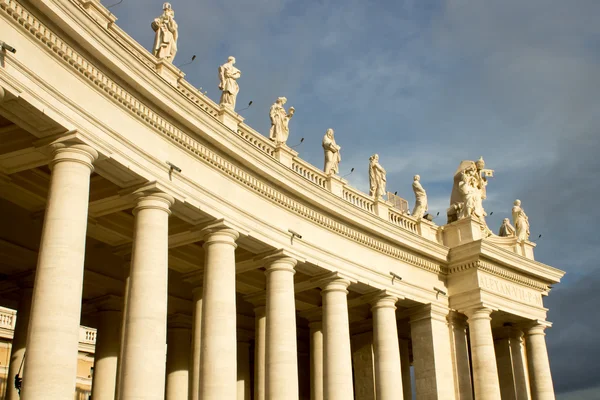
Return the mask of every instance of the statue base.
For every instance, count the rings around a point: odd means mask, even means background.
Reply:
[[[295,151],[289,147],[282,143],[276,145],[274,152],[274,157],[281,163],[289,168],[292,168],[292,164],[293,158],[297,156],[298,152]]]
[[[479,240],[487,237],[484,224],[477,220],[470,217],[469,217],[455,221],[444,226],[442,234],[443,244],[448,247],[453,247],[470,242]]]
[[[185,74],[170,62],[164,59],[159,59],[156,64],[156,72],[164,79],[170,84],[175,87],[177,87],[178,81],[184,78]]]
[[[221,106],[218,113],[218,117],[221,123],[222,123],[232,131],[237,132],[239,126],[245,119],[230,108],[225,106]]]
[[[335,195],[339,197],[343,197],[343,188],[347,183],[347,181],[337,175],[333,174],[329,175],[328,175],[326,183],[327,187],[327,189]]]

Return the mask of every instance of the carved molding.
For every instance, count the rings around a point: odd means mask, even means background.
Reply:
[[[471,261],[447,268],[447,274],[449,275],[475,268],[476,269],[486,272],[490,274],[509,281],[526,286],[539,291],[547,292],[549,289],[548,285],[539,282],[535,280],[513,272],[499,266],[479,260],[475,261]]]

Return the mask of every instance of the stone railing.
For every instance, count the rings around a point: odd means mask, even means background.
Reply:
[[[14,330],[16,321],[16,312],[13,310],[6,309],[2,309],[1,311],[0,309],[0,328],[8,329],[10,330]]]
[[[365,194],[354,188],[349,186],[344,186],[342,193],[343,199],[358,207],[371,213],[374,213],[374,200],[370,197]]]
[[[177,88],[181,93],[195,104],[200,108],[205,111],[214,118],[218,118],[219,107],[218,105],[188,82],[183,79],[178,80]]]
[[[397,210],[390,208],[389,211],[389,221],[398,226],[415,233],[418,233],[418,229],[416,221],[410,217]]]
[[[254,147],[264,152],[273,158],[274,155],[275,147],[273,143],[262,135],[245,124],[240,124],[237,132],[241,138]]]
[[[324,172],[323,172],[312,165],[299,158],[294,158],[291,167],[293,171],[294,171],[308,180],[313,183],[324,188],[326,187],[327,177]]]
[[[97,333],[96,329],[82,326],[80,327],[79,338],[79,342],[82,343],[95,345],[96,341],[96,337]]]

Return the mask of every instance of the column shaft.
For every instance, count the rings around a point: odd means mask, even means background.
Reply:
[[[501,395],[502,400],[516,400],[516,391],[514,378],[512,360],[510,349],[509,339],[503,332],[501,338],[494,339],[494,349],[496,357],[496,364],[498,369],[498,373]]]
[[[401,359],[402,381],[402,385],[404,400],[412,400],[412,386],[410,370],[409,340],[405,339],[400,339],[400,355]]]
[[[192,353],[189,389],[189,400],[199,400],[200,384],[200,368],[201,346],[202,316],[202,295],[203,291],[202,287],[198,287],[193,290],[193,316],[192,339]]]
[[[235,241],[238,236],[238,232],[225,228],[207,231],[204,244],[205,256],[205,261],[202,318],[200,384],[200,399],[205,400],[220,400],[236,398],[237,392],[236,386],[237,378],[236,321],[235,261]]]
[[[351,282],[344,279],[337,279],[327,282],[321,292],[323,303],[323,327],[324,349],[324,400],[345,400],[354,398],[349,323],[347,297],[347,288]]]
[[[475,396],[476,400],[500,400],[501,396],[494,344],[491,328],[491,309],[482,308],[467,311],[470,338],[473,369],[473,377]]]
[[[251,385],[250,362],[250,344],[246,342],[237,342],[238,347],[237,392],[237,400],[251,400]]]
[[[24,356],[26,349],[27,334],[30,316],[32,296],[32,288],[26,288],[22,290],[16,317],[17,317],[11,349],[11,355],[7,379],[6,392],[6,400],[19,400],[19,394],[14,385],[14,379],[18,373],[21,379],[23,375],[22,365]]]
[[[22,394],[21,399],[28,400],[48,399],[59,400],[71,400],[75,391],[84,264],[90,181],[90,174],[93,169],[92,163],[97,157],[97,152],[88,146],[76,144],[72,145],[56,144],[53,149],[52,171],[33,291],[33,299],[28,332],[27,351]]]
[[[511,329],[510,344],[510,348],[512,359],[514,377],[517,397],[517,400],[530,400],[531,398],[530,394],[528,373],[527,368],[523,346],[523,332],[519,329],[513,328]]]
[[[120,400],[146,399],[163,400],[165,392],[165,359],[167,332],[168,225],[169,209],[174,202],[172,197],[163,193],[141,193],[135,208],[134,239],[129,288],[129,297],[127,303],[123,358],[122,379],[120,390]]]
[[[309,322],[310,336],[310,362],[311,368],[310,372],[311,386],[311,400],[323,400],[324,396],[323,391],[323,340],[322,321]]]
[[[129,295],[131,261],[129,260],[123,264],[124,281],[124,291],[122,313],[122,317],[120,327],[119,356],[117,360],[117,374],[115,392],[115,399],[120,400],[121,393],[120,388],[122,383],[123,369],[123,357],[125,345],[125,329],[127,317],[127,306]]]
[[[410,317],[410,324],[413,354],[413,364],[415,376],[415,385],[416,395],[419,400],[436,400],[440,399],[451,400],[456,398],[455,385],[453,371],[452,355],[450,343],[450,334],[447,319],[448,309],[430,304],[417,309]]]
[[[546,343],[544,330],[546,326],[538,324],[526,330],[526,348],[531,388],[531,396],[533,400],[554,400],[555,398],[551,373]]]
[[[264,305],[255,308],[255,350],[254,369],[255,373],[254,380],[254,396],[255,400],[266,400],[266,394],[265,382],[266,374],[266,310]]]
[[[115,310],[100,311],[98,318],[98,330],[94,358],[94,368],[92,386],[92,398],[95,400],[114,400],[117,374],[117,366],[119,354],[122,312]]]
[[[294,294],[294,282],[293,278],[295,271],[296,259],[284,257],[269,262],[266,267],[266,397],[270,400],[288,400],[298,399],[299,394],[298,381],[298,366],[295,305]]]
[[[468,350],[468,344],[466,334],[466,317],[458,314],[451,314],[448,319],[450,323],[451,344],[455,369],[455,380],[457,400],[473,400],[470,366]]]
[[[395,304],[398,299],[392,296],[384,296],[375,301],[371,309],[373,317],[373,322],[375,369],[376,397],[379,400],[402,400],[403,398],[401,365],[396,316],[395,312],[396,308]]]
[[[187,400],[189,395],[188,391],[191,341],[191,331],[189,327],[169,327],[167,335],[167,350],[166,373],[166,393],[165,400]]]

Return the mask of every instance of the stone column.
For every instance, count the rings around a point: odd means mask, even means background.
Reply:
[[[473,400],[470,366],[468,350],[468,344],[466,334],[466,324],[467,320],[464,315],[453,312],[449,314],[448,320],[450,324],[451,346],[453,356],[453,360],[455,368],[455,380],[457,400]]]
[[[523,332],[519,329],[511,326],[510,333],[510,347],[513,369],[517,400],[530,400],[531,398],[529,386],[529,380],[523,345]]]
[[[166,372],[166,393],[165,400],[188,400],[189,393],[189,375],[191,347],[191,322],[188,316],[176,314],[169,317],[167,332],[167,349]]]
[[[553,386],[544,330],[548,327],[547,323],[538,323],[528,328],[525,333],[526,343],[526,351],[528,364],[531,389],[531,396],[533,400],[554,400],[555,398]]]
[[[106,299],[103,303],[99,305],[97,336],[94,359],[94,368],[92,384],[92,398],[95,400],[114,400],[115,394],[121,333],[121,322],[122,318],[121,303],[121,299],[116,297],[111,297]]]
[[[238,354],[237,385],[237,400],[251,400],[251,390],[250,355],[250,343],[246,342],[238,342],[237,345]]]
[[[22,288],[16,317],[17,319],[11,349],[11,355],[6,387],[6,400],[19,400],[19,395],[14,385],[14,379],[18,373],[21,379],[23,375],[23,359],[26,348],[27,334],[29,322],[32,297],[32,288]]]
[[[324,400],[323,387],[323,340],[322,321],[314,321],[309,323],[310,335],[310,362],[311,396],[311,400]]]
[[[478,400],[500,400],[501,396],[498,373],[494,348],[494,344],[491,327],[491,319],[490,315],[492,310],[488,308],[482,307],[468,310],[464,313],[468,316],[469,331],[471,346],[471,352],[475,398]]]
[[[299,394],[298,381],[298,368],[296,316],[294,293],[294,268],[297,262],[294,258],[277,255],[268,259],[265,266],[266,280],[266,397],[270,400],[288,400],[298,399]]]
[[[349,323],[347,296],[347,289],[351,282],[342,278],[334,278],[323,284],[321,293],[323,306],[323,330],[324,352],[324,399],[329,400],[345,400],[354,398]]]
[[[409,340],[408,339],[400,339],[400,354],[401,364],[402,382],[403,400],[412,400],[412,386],[410,370]]]
[[[254,371],[254,396],[255,400],[266,400],[266,394],[265,380],[266,376],[266,314],[265,299],[263,298],[262,302],[256,304],[254,309],[255,315],[255,348]]]
[[[115,399],[120,400],[120,388],[122,383],[123,369],[123,357],[125,345],[125,328],[127,317],[127,306],[129,295],[129,290],[131,263],[131,254],[127,254],[126,260],[123,264],[124,286],[124,292],[122,310],[122,317],[120,325],[119,355],[117,361],[117,374],[115,392]]]
[[[512,358],[510,348],[509,337],[508,330],[511,328],[505,327],[493,330],[494,340],[494,350],[496,357],[501,396],[502,400],[516,400],[516,390],[513,372]]]
[[[204,247],[205,256],[201,343],[202,342],[200,373],[200,399],[205,400],[220,400],[236,398],[237,392],[236,385],[237,377],[236,322],[235,260],[236,241],[239,235],[237,231],[231,229],[220,223],[205,229]]]
[[[172,197],[164,193],[149,191],[145,192],[141,191],[138,195],[137,203],[133,212],[135,217],[134,230],[134,237],[126,317],[123,358],[122,379],[120,390],[120,400],[130,400],[142,398],[146,400],[163,400],[165,392],[165,357],[167,333],[168,241],[168,220],[170,213],[170,206],[175,202]]]
[[[193,288],[193,315],[191,359],[191,369],[189,377],[189,400],[199,400],[200,382],[200,367],[202,323],[202,300],[203,288],[200,286]]]
[[[419,400],[435,400],[440,399],[451,400],[456,398],[453,374],[453,367],[450,340],[449,327],[447,322],[448,308],[432,304],[416,308],[410,316],[410,324],[413,354],[413,362],[416,385],[416,395]]]
[[[373,318],[373,343],[375,363],[375,372],[376,398],[379,400],[403,400],[402,377],[399,343],[396,316],[395,311],[398,298],[390,295],[383,294],[373,301],[371,310]]]
[[[82,292],[90,181],[90,175],[98,153],[88,145],[59,143],[52,146],[53,158],[50,164],[52,171],[33,291],[33,298],[28,333],[26,362],[21,400],[52,399],[71,399],[75,390],[77,365]]]

